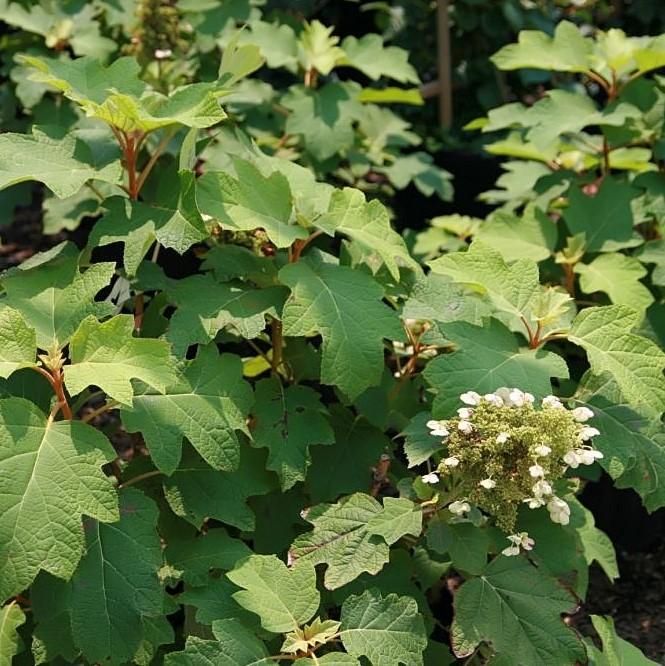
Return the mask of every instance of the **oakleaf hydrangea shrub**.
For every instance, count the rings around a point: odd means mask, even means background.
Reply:
[[[604,649],[576,630],[574,613],[586,598],[589,566],[597,564],[612,581],[619,575],[613,547],[578,493],[604,470],[620,488],[634,488],[650,512],[665,505],[665,446],[660,418],[665,404],[664,359],[653,309],[661,305],[659,196],[637,200],[638,177],[615,188],[615,172],[644,153],[621,153],[618,146],[653,122],[641,94],[590,118],[607,129],[607,160],[579,160],[602,175],[560,170],[533,192],[514,193],[494,221],[447,220],[411,248],[392,226],[390,211],[374,195],[412,182],[424,192],[448,196],[447,179],[417,147],[419,139],[380,103],[414,96],[391,83],[416,84],[407,54],[374,35],[341,39],[320,22],[271,22],[253,5],[186,2],[160,14],[166,41],[155,42],[152,23],[122,58],[113,37],[133,23],[118,3],[8,4],[7,21],[41,32],[12,34],[22,53],[11,76],[26,113],[0,140],[0,185],[12,198],[23,184],[47,190],[44,223],[49,229],[74,228],[84,216],[90,234],[40,252],[0,275],[0,662],[51,664],[258,664],[415,666],[455,662],[555,666],[618,661],[623,644],[608,619],[593,618]],[[660,38],[588,37],[559,26],[555,38],[529,32],[500,59],[511,66],[546,67],[607,82],[615,97],[662,57]],[[544,146],[542,130],[561,116],[538,109],[518,131],[521,140]],[[598,272],[580,268],[582,258],[614,274],[650,277],[624,294],[622,280],[602,281],[601,295],[591,289]],[[266,74],[265,66],[289,72],[288,91]],[[363,86],[338,76],[348,66],[367,76]],[[558,142],[543,164],[563,164]],[[641,223],[624,228],[628,209]],[[651,94],[659,96],[658,81],[646,80]]]

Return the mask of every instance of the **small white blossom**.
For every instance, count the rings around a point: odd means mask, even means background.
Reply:
[[[526,400],[525,394],[519,389],[515,388],[510,391],[509,395],[510,405],[517,407],[521,407],[525,404]]]
[[[598,459],[604,458],[602,452],[592,449],[578,449],[574,452],[576,453],[580,463],[584,465],[591,465]]]
[[[538,465],[539,464],[535,464],[529,467],[529,472],[532,478],[541,478],[545,476],[545,471],[542,466]]]
[[[545,480],[541,479],[533,485],[532,490],[534,497],[538,498],[552,494],[552,488],[550,484]]]
[[[154,52],[154,57],[158,60],[162,60],[171,57],[172,53],[172,49],[156,49]]]
[[[554,522],[562,525],[566,525],[569,523],[570,515],[570,507],[565,501],[555,496],[550,499],[546,505],[550,515],[550,519]]]
[[[574,419],[579,422],[585,422],[594,416],[593,410],[583,406],[572,410],[572,414]]]
[[[445,425],[445,421],[433,420],[429,420],[426,424],[427,428],[430,429],[430,434],[434,436],[441,437],[447,437],[449,434],[449,432]]]
[[[443,460],[443,464],[447,467],[456,467],[458,466],[460,462],[458,458],[453,456],[449,457],[448,457]]]
[[[469,503],[465,501],[460,501],[458,500],[453,502],[448,506],[448,510],[455,515],[462,515],[469,512],[472,509]]]
[[[509,433],[503,432],[502,432],[498,434],[495,441],[499,444],[503,444],[506,443],[509,437]]]
[[[473,410],[469,408],[461,408],[457,410],[458,416],[462,419],[470,419],[473,413]]]
[[[581,462],[578,455],[576,451],[572,450],[566,453],[563,457],[563,460],[569,467],[574,469],[578,467]]]
[[[493,393],[489,393],[484,395],[483,397],[485,401],[495,406],[499,407],[503,406],[503,399],[499,396]]]
[[[540,457],[544,457],[548,456],[551,452],[552,449],[548,446],[544,444],[537,445],[534,449],[535,454]]]
[[[587,441],[596,436],[600,434],[599,430],[593,427],[585,426],[581,428],[578,434],[579,438],[583,441]]]
[[[431,472],[421,477],[422,482],[426,484],[437,484],[439,481],[439,477],[437,473],[435,472]]]
[[[460,395],[460,399],[465,405],[475,406],[479,404],[481,400],[481,396],[477,392],[473,391],[469,391]]]
[[[564,407],[559,398],[553,395],[549,395],[542,399],[542,406],[557,409],[563,409]]]
[[[460,420],[458,424],[458,427],[459,431],[467,435],[472,433],[473,431],[473,425],[468,421],[464,420]]]
[[[487,479],[480,480],[479,485],[488,490],[493,489],[496,485],[496,481],[492,480],[494,479],[487,478]]]
[[[524,395],[524,399],[525,403],[532,404],[535,402],[535,398],[532,393],[525,392]]]
[[[521,532],[516,534],[510,535],[506,538],[511,542],[512,545],[503,550],[502,553],[507,556],[514,556],[519,554],[521,548],[527,551],[532,550],[535,543],[533,539],[529,537],[527,532]]]
[[[545,505],[547,501],[541,497],[530,497],[532,498],[527,498],[522,501],[525,503],[527,503],[530,509],[535,509]]]

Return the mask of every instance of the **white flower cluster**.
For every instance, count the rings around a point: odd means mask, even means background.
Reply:
[[[570,508],[566,501],[556,495],[552,479],[548,479],[548,473],[554,475],[556,480],[563,477],[566,469],[592,464],[604,455],[590,445],[593,437],[600,434],[598,430],[585,424],[594,414],[588,407],[578,407],[568,412],[577,424],[577,430],[572,429],[574,440],[571,449],[562,454],[561,444],[557,445],[556,459],[551,459],[553,445],[550,437],[544,437],[548,442],[532,443],[528,445],[529,466],[528,474],[533,480],[530,495],[522,500],[530,509],[546,507],[553,522],[566,526],[570,519]],[[532,407],[536,401],[533,395],[516,388],[503,387],[490,394],[481,395],[474,391],[462,393],[459,400],[466,406],[458,409],[456,423],[444,420],[430,420],[426,424],[432,436],[442,438],[442,444],[451,436],[451,429],[465,436],[471,435],[483,437],[483,423],[474,423],[474,409],[484,404],[499,408],[507,407],[514,408]],[[450,455],[442,460],[437,471],[423,475],[422,482],[429,484],[438,484],[442,473],[460,466],[463,451],[458,444],[457,455]],[[502,551],[504,555],[517,555],[521,550],[531,550],[535,542],[526,533],[522,532],[508,536],[511,545]],[[505,427],[512,432],[494,429],[491,436],[493,441],[500,445],[512,442],[511,436],[520,437],[514,425]],[[447,507],[455,516],[464,517],[471,509],[470,499],[464,498],[453,502]],[[549,395],[541,401],[542,410],[568,410],[557,396]],[[497,484],[508,483],[498,478],[482,478],[477,483],[485,492],[497,492]],[[474,502],[482,502],[477,494]]]

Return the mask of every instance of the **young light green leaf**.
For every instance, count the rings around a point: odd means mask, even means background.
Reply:
[[[567,21],[562,21],[557,24],[553,37],[549,37],[546,33],[535,30],[524,30],[519,33],[518,43],[505,46],[492,56],[491,60],[500,70],[511,70],[526,68],[568,72],[585,72],[593,68],[591,59],[592,43],[590,39],[584,37],[576,25]]]
[[[294,654],[299,652],[305,653],[315,648],[325,644],[330,640],[337,635],[340,623],[334,620],[328,620],[322,621],[318,616],[312,623],[288,633],[281,648],[282,652]]]
[[[344,51],[337,46],[340,39],[332,34],[334,26],[324,26],[318,19],[305,23],[298,40],[298,55],[300,63],[305,71],[315,70],[325,75],[329,74],[332,70],[344,57]]]
[[[101,468],[116,456],[108,441],[98,430],[80,422],[47,422],[46,416],[33,404],[21,398],[0,399],[0,479],[5,492],[0,498],[0,569],[4,573],[0,579],[0,599],[5,599],[20,592],[30,584],[40,570],[45,570],[61,578],[69,578],[75,570],[84,548],[81,513],[106,522],[118,520],[117,500],[112,484]]]
[[[16,602],[12,601],[0,609],[0,666],[11,666],[14,656],[20,652],[23,646],[21,639],[17,631],[18,627],[25,623],[26,618],[24,612]]]
[[[71,623],[74,641],[90,662],[108,661],[114,664],[126,663],[133,657],[143,638],[142,618],[160,615],[163,609],[163,592],[157,575],[162,562],[162,555],[159,536],[156,530],[158,512],[156,504],[140,491],[131,488],[120,492],[120,522],[109,525],[102,524],[92,519],[86,519],[84,526],[86,534],[86,551],[71,582]]]
[[[70,353],[71,365],[65,366],[65,385],[72,395],[76,395],[89,386],[98,386],[111,398],[125,405],[132,405],[133,390],[131,380],[137,378],[163,393],[169,385],[176,384],[177,378],[168,343],[162,340],[133,338],[134,322],[132,315],[118,315],[104,323],[100,323],[93,317],[89,317],[82,322],[70,341]]]
[[[9,274],[2,279],[2,284],[6,291],[6,303],[20,312],[27,325],[35,330],[37,346],[41,349],[62,348],[67,344],[71,336],[85,318],[92,314],[101,317],[112,313],[113,307],[111,303],[94,301],[95,295],[108,284],[114,271],[114,265],[110,263],[95,264],[82,273],[78,269],[77,258],[64,256],[31,268],[26,267]]]
[[[335,385],[352,400],[368,387],[379,383],[383,366],[383,338],[402,339],[403,333],[397,314],[381,302],[383,291],[379,284],[367,275],[347,267],[325,264],[316,265],[301,261],[280,269],[279,278],[292,292],[283,309],[283,333],[287,336],[306,336],[317,332],[323,336],[321,379],[322,383]]]
[[[551,377],[568,377],[568,371],[565,359],[553,353],[541,350],[521,350],[514,334],[496,319],[491,319],[483,328],[463,322],[452,322],[443,327],[443,333],[459,347],[454,353],[441,355],[428,364],[424,373],[426,379],[437,392],[433,406],[434,415],[449,416],[459,405],[459,395],[471,389],[482,394],[492,392],[502,386],[517,386],[540,397],[551,393]]]
[[[361,191],[353,188],[346,188],[333,191],[328,212],[313,221],[315,225],[330,235],[337,233],[345,234],[365,250],[379,255],[394,278],[399,281],[399,264],[417,270],[417,264],[411,257],[402,238],[391,227],[387,209],[378,200],[366,201],[365,196]]]
[[[241,230],[253,230],[262,227],[277,247],[288,247],[297,239],[307,238],[307,231],[296,223],[293,201],[288,181],[280,172],[274,172],[266,178],[258,168],[246,160],[235,158],[232,163],[238,178],[221,171],[209,171],[197,183],[197,200],[201,213],[214,217],[223,227]]]
[[[253,412],[254,417],[252,434],[254,445],[269,448],[267,469],[275,471],[280,479],[282,490],[286,490],[291,487],[298,481],[304,481],[307,469],[311,462],[309,447],[313,445],[329,445],[335,443],[334,435],[318,393],[309,387],[296,385],[285,388],[276,377],[257,382],[255,390],[256,402]]]
[[[167,200],[161,199],[159,205],[151,205],[121,197],[113,197],[104,201],[105,215],[95,223],[88,240],[89,247],[102,246],[117,242],[124,243],[123,261],[126,274],[131,277],[135,275],[140,263],[155,241],[182,254],[194,244],[206,238],[208,234],[205,224],[196,206],[193,172],[179,172],[180,189]]]
[[[260,616],[262,628],[274,633],[284,633],[295,630],[311,619],[319,608],[320,596],[316,586],[316,573],[313,565],[304,562],[289,568],[274,555],[252,555],[238,564],[236,568],[226,574],[230,581],[243,589],[232,596],[241,606]]]
[[[627,305],[642,313],[655,299],[646,286],[639,281],[646,276],[647,270],[637,259],[618,253],[598,255],[590,264],[579,263],[575,265],[574,272],[580,275],[580,287],[583,292],[589,294],[600,291],[607,293],[613,303]]]
[[[340,64],[351,66],[361,71],[371,79],[376,80],[383,76],[393,79],[402,83],[411,83],[416,84],[420,82],[417,72],[408,61],[408,52],[398,47],[392,46],[385,47],[380,35],[370,33],[364,35],[359,39],[353,36],[346,37],[342,43],[342,49],[345,55]]]
[[[182,441],[185,437],[213,468],[231,471],[237,468],[240,448],[237,431],[248,433],[245,423],[253,401],[251,388],[242,378],[242,364],[240,358],[231,354],[219,355],[216,346],[212,345],[201,349],[195,359],[187,363],[175,382],[165,388],[163,394],[145,385],[137,390],[131,407],[123,407],[121,415],[128,432],[141,432],[150,451],[153,462],[163,473],[172,474],[180,461]]]
[[[603,617],[596,615],[590,616],[594,628],[602,641],[602,653],[589,639],[585,640],[588,655],[592,666],[658,666],[657,662],[647,658],[638,648],[622,638],[616,633],[613,619],[609,617]]]
[[[451,631],[453,648],[458,657],[465,657],[482,641],[490,642],[498,654],[509,658],[515,666],[529,666],[533,664],[553,666],[584,661],[585,653],[581,642],[575,631],[563,624],[561,613],[572,611],[576,604],[573,596],[555,581],[534,567],[525,558],[499,556],[490,563],[482,576],[468,580],[458,590],[455,601],[455,617]]]
[[[245,531],[251,531],[254,527],[254,515],[247,505],[247,499],[252,496],[266,494],[275,488],[274,477],[265,470],[265,457],[262,452],[241,442],[239,467],[235,472],[225,472],[212,469],[189,446],[184,449],[180,465],[173,475],[164,480],[164,490],[167,501],[176,514],[186,519],[199,529],[207,518],[216,519]]]
[[[9,307],[0,309],[0,377],[5,378],[17,370],[21,368],[34,366],[37,352],[36,337],[34,329],[28,326],[20,312]]]
[[[235,34],[229,41],[223,51],[222,57],[219,70],[219,77],[220,83],[229,88],[247,76],[261,67],[264,61],[261,55],[260,49],[255,44],[239,44],[242,34],[242,30],[238,30]]]
[[[184,651],[171,653],[165,656],[165,666],[265,666],[274,665],[275,661],[269,654],[264,644],[246,627],[237,620],[230,618],[213,622],[213,633],[217,641],[206,640],[193,636],[188,636]]]
[[[342,605],[340,637],[344,646],[349,654],[357,658],[364,657],[374,666],[422,666],[423,662],[422,654],[428,643],[422,616],[419,614],[417,604],[412,598],[390,594],[384,597],[375,589],[369,589],[359,596],[349,596]]]
[[[51,136],[38,127],[33,127],[32,135],[24,134],[4,133],[0,138],[0,189],[19,183],[32,180],[41,182],[61,199],[76,194],[88,180],[95,179],[104,181],[114,184],[120,181],[122,170],[119,161],[114,160],[100,167],[95,164],[89,146],[71,134],[63,136]]]
[[[167,294],[171,303],[177,305],[177,309],[170,321],[165,338],[172,343],[174,352],[183,357],[189,345],[210,343],[219,331],[227,327],[234,330],[242,337],[252,339],[259,336],[265,328],[266,316],[278,317],[287,295],[287,290],[281,286],[269,287],[257,289],[237,281],[222,283],[215,280],[211,274],[190,276],[179,281],[167,289]]]
[[[585,349],[593,372],[598,375],[604,372],[609,372],[617,383],[620,390],[631,405],[648,414],[656,416],[663,411],[665,404],[665,379],[662,374],[665,367],[665,354],[652,341],[631,332],[638,322],[639,315],[635,310],[623,305],[588,308],[579,313],[575,319],[569,337],[571,341]]]

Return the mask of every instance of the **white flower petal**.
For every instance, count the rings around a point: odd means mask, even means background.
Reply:
[[[477,392],[473,391],[469,391],[460,395],[460,399],[463,403],[471,406],[475,406],[480,403],[481,397]]]
[[[594,416],[594,412],[586,406],[582,406],[576,408],[572,410],[572,414],[574,419],[579,422],[585,422]]]
[[[436,484],[439,482],[439,478],[438,474],[434,472],[431,472],[421,477],[422,482],[426,484]]]

